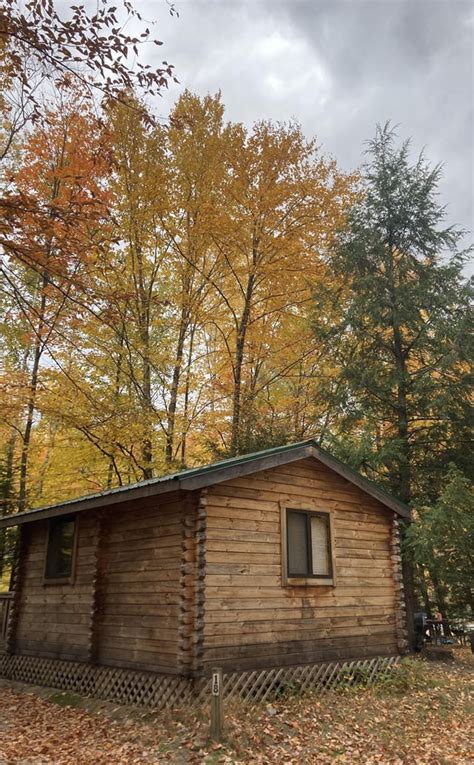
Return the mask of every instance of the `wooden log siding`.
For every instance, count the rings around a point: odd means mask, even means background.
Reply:
[[[81,661],[134,669],[172,673],[192,671],[192,647],[198,602],[193,559],[198,530],[198,495],[190,503],[183,502],[182,495],[171,494],[165,499],[150,498],[103,511],[94,510],[77,517],[78,534],[75,575],[72,583],[45,584],[43,579],[48,527],[48,521],[40,521],[21,528],[22,547],[21,564],[15,577],[14,616],[10,621],[9,650],[18,654],[58,659]],[[191,620],[187,639],[180,642],[180,607],[184,600],[189,606]],[[189,570],[184,568],[184,558],[192,560]]]
[[[406,653],[409,647],[407,624],[407,616],[402,568],[401,550],[399,520],[394,516],[392,528],[392,564],[396,595],[396,626],[397,642],[400,653]]]
[[[24,529],[29,538],[27,546],[22,558],[22,583],[14,641],[14,653],[61,659],[85,661],[89,658],[90,644],[90,620],[93,590],[94,564],[96,541],[96,526],[93,516],[84,516],[78,519],[77,528],[78,539],[74,583],[54,584],[43,584],[48,525],[48,521],[39,521]]]
[[[311,460],[304,460],[241,478],[236,478],[210,488],[207,496],[204,646],[204,666],[208,671],[213,664],[232,670],[396,654],[401,647],[401,630],[400,591],[392,556],[398,554],[392,543],[393,513],[367,494],[326,467]],[[282,563],[280,530],[281,504],[328,510],[333,516],[336,586],[282,586]]]
[[[10,654],[14,653],[17,628],[22,599],[22,593],[27,552],[28,548],[29,530],[19,528],[14,557],[11,583],[12,595],[6,627],[4,648],[6,653]]]
[[[99,655],[100,637],[100,632],[99,628],[104,606],[107,565],[105,554],[104,529],[105,525],[104,513],[99,511],[94,513],[95,525],[95,541],[94,568],[92,584],[90,620],[89,626],[90,632],[88,661],[91,663],[96,663]]]
[[[228,480],[210,487],[141,498],[102,509],[94,508],[77,516],[78,537],[75,574],[72,583],[45,584],[43,580],[48,523],[43,519],[21,527],[22,558],[14,576],[15,588],[7,645],[10,653],[111,666],[125,669],[200,677],[216,664],[229,673],[268,667],[394,655],[405,650],[405,616],[398,533],[392,510],[323,464],[307,458]],[[334,585],[285,584],[282,580],[281,508],[291,507],[324,510],[331,513],[335,570]]]
[[[189,556],[192,564],[192,541],[189,535],[189,527],[183,525],[188,508],[182,498],[172,495],[168,497],[137,501],[130,507],[121,506],[103,515],[103,559],[105,563],[105,581],[102,591],[102,601],[98,617],[97,660],[99,664],[161,672],[176,673],[186,670],[188,665],[183,653],[185,643],[180,638],[180,628],[184,626],[180,610],[183,603],[183,587],[189,585],[189,578],[183,567],[183,557]]]
[[[178,633],[179,637],[178,656],[178,667],[183,674],[190,674],[193,669],[193,661],[194,655],[193,646],[196,617],[195,613],[196,605],[196,581],[197,559],[196,539],[197,535],[197,506],[198,498],[194,492],[185,498],[185,513],[182,525],[180,584],[181,591],[180,598]]]

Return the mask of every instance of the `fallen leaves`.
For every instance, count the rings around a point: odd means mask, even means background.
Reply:
[[[355,765],[466,765],[472,763],[473,719],[472,689],[474,660],[468,656],[452,666],[423,665],[424,681],[403,692],[382,687],[339,690],[321,696],[273,700],[269,703],[251,706],[229,701],[226,706],[226,741],[220,744],[208,741],[208,714],[177,713],[170,715],[129,709],[86,700],[86,709],[52,703],[24,686],[0,681],[0,765],[153,765],[168,763],[175,765],[231,765],[237,763],[248,765]],[[49,692],[56,702],[74,702],[74,697]]]

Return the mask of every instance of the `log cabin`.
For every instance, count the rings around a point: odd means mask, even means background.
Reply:
[[[3,596],[3,638],[0,674],[29,681],[61,686],[59,679],[75,674],[113,668],[130,680],[133,676],[192,678],[206,677],[215,665],[231,672],[382,656],[395,656],[407,651],[407,624],[399,546],[399,522],[410,519],[409,508],[330,455],[312,440],[234,458],[0,519],[0,527],[17,526],[18,544],[11,591]]]

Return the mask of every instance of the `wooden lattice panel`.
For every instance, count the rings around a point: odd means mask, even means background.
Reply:
[[[82,663],[13,655],[0,657],[0,674],[10,679],[45,686],[68,690],[81,695],[111,700],[121,704],[142,705],[160,709],[174,707],[192,701],[192,685],[190,679],[169,675],[137,672],[118,668],[93,666]]]
[[[387,675],[399,660],[400,656],[378,657],[372,659],[294,666],[224,674],[223,681],[223,698],[238,697],[252,702],[264,701],[288,693],[300,695],[307,691],[322,692],[335,688],[338,684],[353,685],[360,683],[369,685],[382,676]],[[210,693],[209,680],[200,689],[195,688],[194,701],[201,704],[208,700]]]
[[[205,704],[210,698],[210,678],[203,678],[196,680],[170,675],[137,672],[118,668],[93,666],[84,663],[63,661],[26,656],[6,655],[0,657],[0,675],[14,680],[71,691],[80,695],[100,698],[128,705],[141,705],[158,709]],[[332,689],[338,684],[352,685],[358,683],[371,684],[376,678],[389,673],[401,657],[396,656],[344,662],[294,666],[224,674],[223,683],[223,698],[239,697],[246,701],[261,702],[287,693],[302,694],[307,691],[322,692]]]

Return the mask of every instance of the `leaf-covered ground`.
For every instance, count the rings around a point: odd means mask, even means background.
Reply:
[[[443,665],[410,661],[397,671],[392,681],[373,688],[341,689],[319,697],[287,698],[255,706],[236,704],[226,709],[226,742],[222,745],[213,744],[207,739],[208,725],[206,715],[154,714],[76,697],[63,693],[0,681],[0,765],[39,765],[50,763],[61,765],[137,765],[171,763],[178,765],[232,763],[276,765],[343,763],[379,763],[425,765],[466,765],[474,762],[474,661],[467,651],[457,652],[455,664]]]

